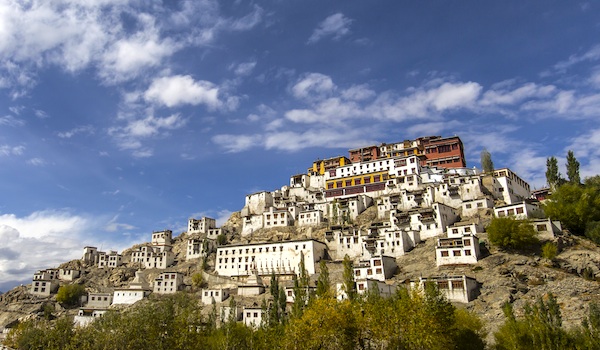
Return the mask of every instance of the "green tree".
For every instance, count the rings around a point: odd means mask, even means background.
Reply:
[[[512,249],[519,250],[539,243],[536,232],[530,222],[525,220],[517,220],[511,217],[500,217],[498,218],[493,218],[489,225],[486,229],[490,243],[497,246],[502,249]]]
[[[558,160],[553,156],[548,158],[546,163],[547,169],[545,174],[548,186],[553,190],[559,185],[561,178],[558,167]]]
[[[343,290],[346,294],[348,299],[353,302],[356,296],[356,288],[355,284],[354,275],[353,263],[349,256],[345,255],[343,262]]]
[[[494,335],[497,349],[529,349],[552,350],[565,349],[570,347],[570,338],[568,334],[562,327],[562,320],[560,308],[555,297],[550,293],[544,298],[540,297],[533,305],[527,304],[525,305],[523,318],[517,319],[514,314],[511,304],[505,304],[504,311],[506,319],[504,324],[500,328]]]
[[[550,199],[546,201],[543,206],[546,216],[554,220],[558,220],[575,235],[584,235],[588,226],[595,221],[600,221],[600,176],[595,176],[590,178],[585,178],[583,186],[567,183],[556,189],[552,194]],[[594,229],[592,224],[589,229]]]
[[[192,275],[192,286],[197,289],[202,287],[204,283],[204,279],[203,274],[202,272],[197,272]]]
[[[225,245],[227,243],[227,239],[226,235],[222,233],[217,236],[217,244],[220,246]]]
[[[317,282],[316,293],[318,297],[330,297],[332,292],[331,289],[331,284],[329,276],[329,271],[325,260],[322,260],[319,262],[320,272]]]
[[[56,300],[63,305],[67,305],[71,306],[79,304],[80,299],[85,293],[85,286],[78,284],[71,284],[69,285],[64,285],[59,288],[56,296]]]
[[[580,183],[580,178],[579,171],[580,165],[579,161],[577,161],[574,155],[573,151],[569,150],[567,154],[566,160],[567,160],[566,166],[567,170],[567,176],[570,183],[573,184],[579,185]]]
[[[494,165],[492,159],[491,154],[485,147],[481,152],[480,158],[482,169],[484,173],[493,173],[494,169]]]

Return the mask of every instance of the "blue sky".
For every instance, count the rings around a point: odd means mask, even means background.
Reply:
[[[236,1],[36,0],[22,1],[0,0],[0,238],[0,291],[29,280],[33,271],[80,257],[83,245],[119,250],[149,240],[152,230],[171,229],[177,234],[185,230],[188,217],[211,216],[223,222],[231,213],[242,208],[246,194],[262,190],[273,190],[287,184],[291,175],[305,172],[314,159],[346,154],[348,148],[383,142],[394,142],[426,135],[460,135],[465,145],[468,167],[479,167],[479,154],[484,147],[491,151],[496,167],[510,167],[537,188],[544,186],[545,159],[554,155],[562,166],[567,150],[574,149],[583,177],[600,173],[600,3],[570,1],[295,1]]]

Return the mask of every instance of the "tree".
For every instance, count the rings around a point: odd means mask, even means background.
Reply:
[[[555,297],[550,293],[544,298],[540,297],[533,305],[526,304],[524,308],[524,317],[520,319],[516,318],[511,304],[505,304],[504,310],[506,321],[494,335],[497,349],[534,349],[549,350],[569,348],[570,339],[567,333],[562,327],[562,320],[560,308]]]
[[[572,150],[569,150],[567,154],[566,160],[567,160],[566,166],[567,170],[567,176],[570,183],[573,184],[579,185],[580,184],[580,180],[579,169],[580,165],[579,161],[577,161]]]
[[[558,164],[557,159],[553,156],[548,158],[546,164],[547,168],[546,173],[546,178],[548,186],[553,190],[559,185],[561,178],[561,176],[558,169]]]
[[[352,302],[356,296],[356,288],[354,278],[354,272],[352,260],[350,259],[348,255],[345,255],[343,262],[343,290],[346,294],[348,299]]]
[[[543,208],[546,216],[554,220],[558,220],[575,235],[592,235],[594,226],[591,224],[596,221],[600,221],[600,176],[596,176],[589,178],[585,178],[583,186],[567,183],[554,190],[549,200],[545,202]]]
[[[192,275],[192,286],[195,288],[201,288],[204,283],[204,278],[202,272],[197,272]]]
[[[317,282],[316,293],[318,297],[331,297],[331,285],[329,277],[329,271],[325,260],[322,260],[319,262],[320,272]]]
[[[552,260],[555,258],[558,253],[558,248],[556,244],[552,242],[546,242],[542,247],[542,257],[546,258],[547,259]]]
[[[60,303],[66,305],[77,305],[79,302],[81,296],[85,294],[85,286],[78,284],[71,284],[69,285],[64,285],[59,288],[56,296],[56,300]]]
[[[490,243],[497,246],[502,249],[513,249],[518,250],[540,243],[536,235],[537,234],[530,222],[523,220],[517,220],[511,217],[501,217],[499,218],[493,218],[489,225],[486,229]]]
[[[484,173],[492,173],[494,170],[494,165],[491,157],[491,153],[485,148],[481,151],[481,163],[482,169]]]

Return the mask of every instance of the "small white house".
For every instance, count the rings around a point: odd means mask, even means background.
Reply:
[[[424,288],[424,284],[428,282],[434,283],[442,294],[450,301],[455,302],[468,303],[476,298],[478,290],[478,282],[473,278],[463,275],[461,276],[439,276],[426,278],[422,277],[417,280],[410,281],[411,288]]]
[[[183,284],[183,274],[176,272],[161,272],[155,279],[153,285],[153,292],[159,294],[172,294],[180,290]]]
[[[98,252],[98,267],[101,268],[114,268],[119,266],[123,264],[122,255],[117,253],[117,251],[112,251],[112,250],[107,253],[103,252]]]
[[[137,271],[134,280],[130,284],[128,288],[119,288],[114,290],[113,297],[113,304],[133,304],[138,301],[148,296],[151,292],[150,286],[143,276],[141,271]]]
[[[47,297],[56,292],[59,286],[58,281],[54,279],[50,280],[33,280],[30,290],[30,294],[42,297]]]
[[[539,218],[544,218],[544,213],[542,209],[535,203],[527,201],[523,201],[515,203],[501,206],[494,208],[494,215],[497,217],[513,217],[516,219]]]
[[[84,327],[88,325],[98,318],[105,314],[108,311],[105,309],[98,309],[80,308],[78,314],[74,318],[74,325],[77,327]]]
[[[58,279],[62,281],[72,281],[79,277],[81,273],[81,271],[80,270],[72,269],[66,269],[60,268],[62,269],[59,269]]]
[[[243,313],[243,322],[246,326],[254,328],[258,328],[261,325],[264,314],[264,310],[261,309],[263,308],[257,307],[247,307],[249,308],[244,308]]]
[[[361,279],[356,281],[356,290],[358,294],[363,294],[368,292],[372,288],[377,288],[379,292],[379,295],[385,298],[392,296],[396,292],[396,287],[392,285],[387,284],[383,281],[371,279]]]
[[[203,289],[201,292],[201,296],[202,294],[201,300],[203,304],[208,305],[212,304],[213,302],[217,303],[221,303],[229,297],[229,291],[230,290],[221,288],[219,289]]]
[[[188,234],[197,233],[201,233],[205,234],[208,233],[209,229],[213,229],[216,228],[216,220],[212,218],[204,217],[200,219],[189,218],[188,223]]]
[[[104,309],[109,307],[112,303],[113,299],[113,295],[110,293],[88,293],[86,308],[91,309]]]
[[[298,226],[317,226],[325,221],[324,216],[322,211],[317,209],[307,210],[299,212],[298,222]]]
[[[397,269],[396,259],[388,256],[378,255],[366,260],[361,261],[354,266],[354,274],[356,280],[365,279],[383,281],[392,277],[395,273]]]
[[[456,237],[441,238],[437,239],[436,254],[436,262],[437,266],[448,265],[476,264],[480,256],[479,240],[475,235],[469,234]]]

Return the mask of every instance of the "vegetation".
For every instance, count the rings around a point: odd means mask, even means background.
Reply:
[[[197,289],[202,287],[204,283],[204,278],[202,272],[196,272],[198,273],[194,273],[191,278],[192,282],[192,286]]]
[[[523,317],[517,318],[513,311],[512,305],[507,303],[504,307],[504,312],[506,319],[504,323],[494,335],[496,344],[495,348],[499,350],[510,349],[524,350],[529,349],[554,350],[571,349],[600,349],[600,307],[596,304],[591,304],[587,315],[580,326],[569,330],[563,328],[560,308],[555,297],[550,293],[544,297],[540,297],[533,305],[525,304]]]
[[[352,260],[346,255],[343,261],[343,278],[342,287],[344,292],[346,293],[346,297],[352,302],[355,298],[356,294],[356,290],[354,278],[354,272]]]
[[[569,150],[566,158],[567,160],[566,166],[567,170],[567,176],[570,183],[573,184],[579,185],[580,183],[580,179],[579,170],[580,164],[576,159],[574,155],[573,151]]]
[[[109,312],[85,328],[72,328],[72,320],[63,318],[54,323],[46,321],[26,321],[8,336],[6,345],[19,349],[45,349],[86,350],[113,349],[117,345],[121,349],[357,349],[484,349],[482,322],[466,310],[455,308],[442,296],[434,285],[427,285],[423,291],[400,289],[389,298],[382,298],[374,287],[366,296],[340,302],[332,297],[319,297],[310,299],[301,316],[290,318],[287,323],[269,322],[256,329],[249,328],[239,323],[232,317],[226,319],[217,327],[209,321],[211,316],[202,317],[200,304],[193,295],[184,293],[154,298],[151,302],[143,302],[122,313]],[[236,306],[232,298],[229,306]]]
[[[543,257],[547,259],[552,260],[557,256],[558,252],[558,248],[556,244],[552,242],[546,242],[542,247],[542,257]]]
[[[585,179],[583,185],[571,183],[565,183],[552,192],[551,199],[545,202],[544,209],[546,216],[554,220],[558,220],[574,234],[580,235],[584,235],[598,243],[600,242],[597,222],[600,222],[600,176],[596,176]]]
[[[548,158],[547,157],[546,165],[547,169],[545,174],[548,186],[553,190],[560,184],[561,180],[561,176],[558,169],[558,160],[553,156]]]
[[[484,173],[493,173],[494,169],[494,165],[492,159],[491,154],[488,150],[484,148],[481,153],[481,165]]]
[[[59,288],[56,296],[56,300],[61,304],[71,306],[78,305],[81,297],[85,294],[85,286],[78,284],[71,284],[65,285]]]
[[[511,217],[500,217],[498,218],[493,218],[489,225],[486,229],[490,243],[502,249],[519,250],[538,244],[540,242],[536,236],[538,234],[528,220],[518,220]]]

